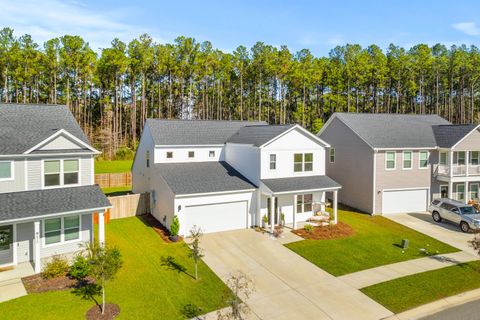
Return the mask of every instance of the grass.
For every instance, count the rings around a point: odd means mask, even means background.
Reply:
[[[361,291],[393,312],[397,313],[440,299],[474,289],[480,288],[480,275],[479,271],[480,265],[480,260],[474,262],[466,263],[435,270],[412,275],[396,279],[361,289]]]
[[[134,160],[116,160],[112,161],[95,161],[94,165],[95,167],[95,174],[110,173],[117,173],[130,172],[133,161]]]
[[[118,187],[102,188],[102,191],[108,196],[118,196],[127,194],[131,192],[132,188],[131,186],[121,186],[123,187]]]
[[[351,226],[355,232],[352,236],[340,239],[324,240],[304,240],[285,245],[290,249],[333,275],[338,276],[379,266],[426,256],[418,250],[424,248],[433,254],[460,251],[455,248],[416,231],[401,225],[381,216],[372,216],[351,211],[339,210],[338,214],[339,220]],[[401,239],[409,239],[410,247],[404,251],[400,247]]]
[[[145,225],[138,217],[114,220],[106,226],[107,243],[115,245],[120,249],[124,260],[124,264],[116,279],[107,285],[106,292],[106,298],[108,302],[117,303],[121,308],[120,319],[183,319],[192,317],[188,310],[200,308],[201,314],[225,307],[224,297],[228,290],[221,280],[202,262],[199,266],[199,281],[193,280],[194,266],[192,259],[188,257],[188,251],[184,243],[165,244],[161,239],[150,227]],[[39,319],[83,319],[86,311],[95,304],[91,301],[86,301],[74,295],[69,289],[65,291],[32,294],[0,304],[1,319],[27,319],[33,316]],[[165,261],[170,261],[166,266]]]

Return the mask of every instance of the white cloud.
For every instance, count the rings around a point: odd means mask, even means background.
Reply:
[[[40,44],[49,39],[67,34],[82,36],[94,50],[109,46],[111,41],[116,37],[124,41],[129,41],[143,33],[152,33],[147,28],[132,26],[121,21],[128,20],[127,14],[132,14],[130,10],[113,9],[106,12],[99,12],[97,8],[91,8],[80,2],[76,1],[46,0],[42,1],[28,0],[14,1],[0,0],[0,27],[10,27],[14,29],[16,35],[29,34]],[[154,39],[161,40],[158,36],[151,34]]]
[[[480,34],[480,29],[475,22],[461,22],[452,25],[453,28],[462,32],[468,35],[475,36],[479,36]]]

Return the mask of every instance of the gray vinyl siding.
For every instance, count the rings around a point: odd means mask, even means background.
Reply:
[[[480,132],[479,130],[475,130],[475,131],[471,133],[462,140],[459,144],[452,149],[455,151],[475,151],[480,150]]]
[[[17,263],[27,262],[33,260],[33,241],[35,236],[34,233],[34,222],[28,222],[26,223],[20,223],[16,225],[17,251]]]
[[[321,133],[320,138],[330,144],[335,150],[335,163],[330,163],[329,154],[329,149],[326,153],[326,175],[343,185],[338,194],[339,202],[358,209],[365,212],[371,213],[373,209],[372,205],[373,203],[373,160],[374,154],[372,149],[347,126],[340,120],[334,119],[326,129]]]
[[[92,177],[92,165],[93,161],[92,160],[93,156],[87,156],[89,157],[84,157],[80,159],[80,181],[81,185],[91,185],[93,180]]]
[[[388,150],[396,152],[396,166],[394,170],[386,170],[385,165],[385,161],[386,151],[381,150],[376,153],[376,174],[375,213],[382,213],[382,194],[383,190],[388,189],[425,188],[430,188],[432,180],[433,168],[432,163],[436,163],[436,150],[434,153],[430,149],[429,164],[426,169],[419,169],[419,154],[420,150]],[[412,169],[403,169],[403,151],[412,151]]]
[[[13,173],[14,179],[6,181],[0,181],[0,193],[23,191],[25,190],[25,159],[18,160],[10,159],[1,159],[7,161],[13,160]]]
[[[41,175],[42,167],[41,169],[42,163],[43,162],[39,159],[29,159],[28,162],[27,170],[28,174],[28,190],[37,190],[42,188],[42,179]]]

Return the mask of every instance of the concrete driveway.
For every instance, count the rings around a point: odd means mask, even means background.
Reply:
[[[204,260],[215,273],[224,280],[228,278],[229,274],[236,271],[242,271],[254,281],[255,291],[246,302],[252,311],[250,318],[255,319],[379,319],[391,316],[391,312],[362,293],[319,268],[283,246],[279,241],[271,239],[266,235],[250,230],[239,230],[204,235],[202,245],[205,251]]]
[[[473,233],[463,233],[458,226],[448,222],[442,221],[444,222],[438,223],[434,222],[429,212],[421,212],[419,213],[407,213],[387,215],[385,217],[410,228],[430,236],[438,240],[448,244],[466,252],[476,255],[475,251],[469,246],[468,241],[473,239],[474,235]]]

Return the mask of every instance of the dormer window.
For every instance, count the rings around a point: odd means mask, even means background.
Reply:
[[[172,159],[173,157],[173,152],[166,152],[166,158],[168,159]]]
[[[12,180],[13,178],[13,161],[0,161],[0,181],[5,180]]]
[[[195,156],[195,152],[193,151],[189,151],[188,154],[188,158],[194,158]]]

